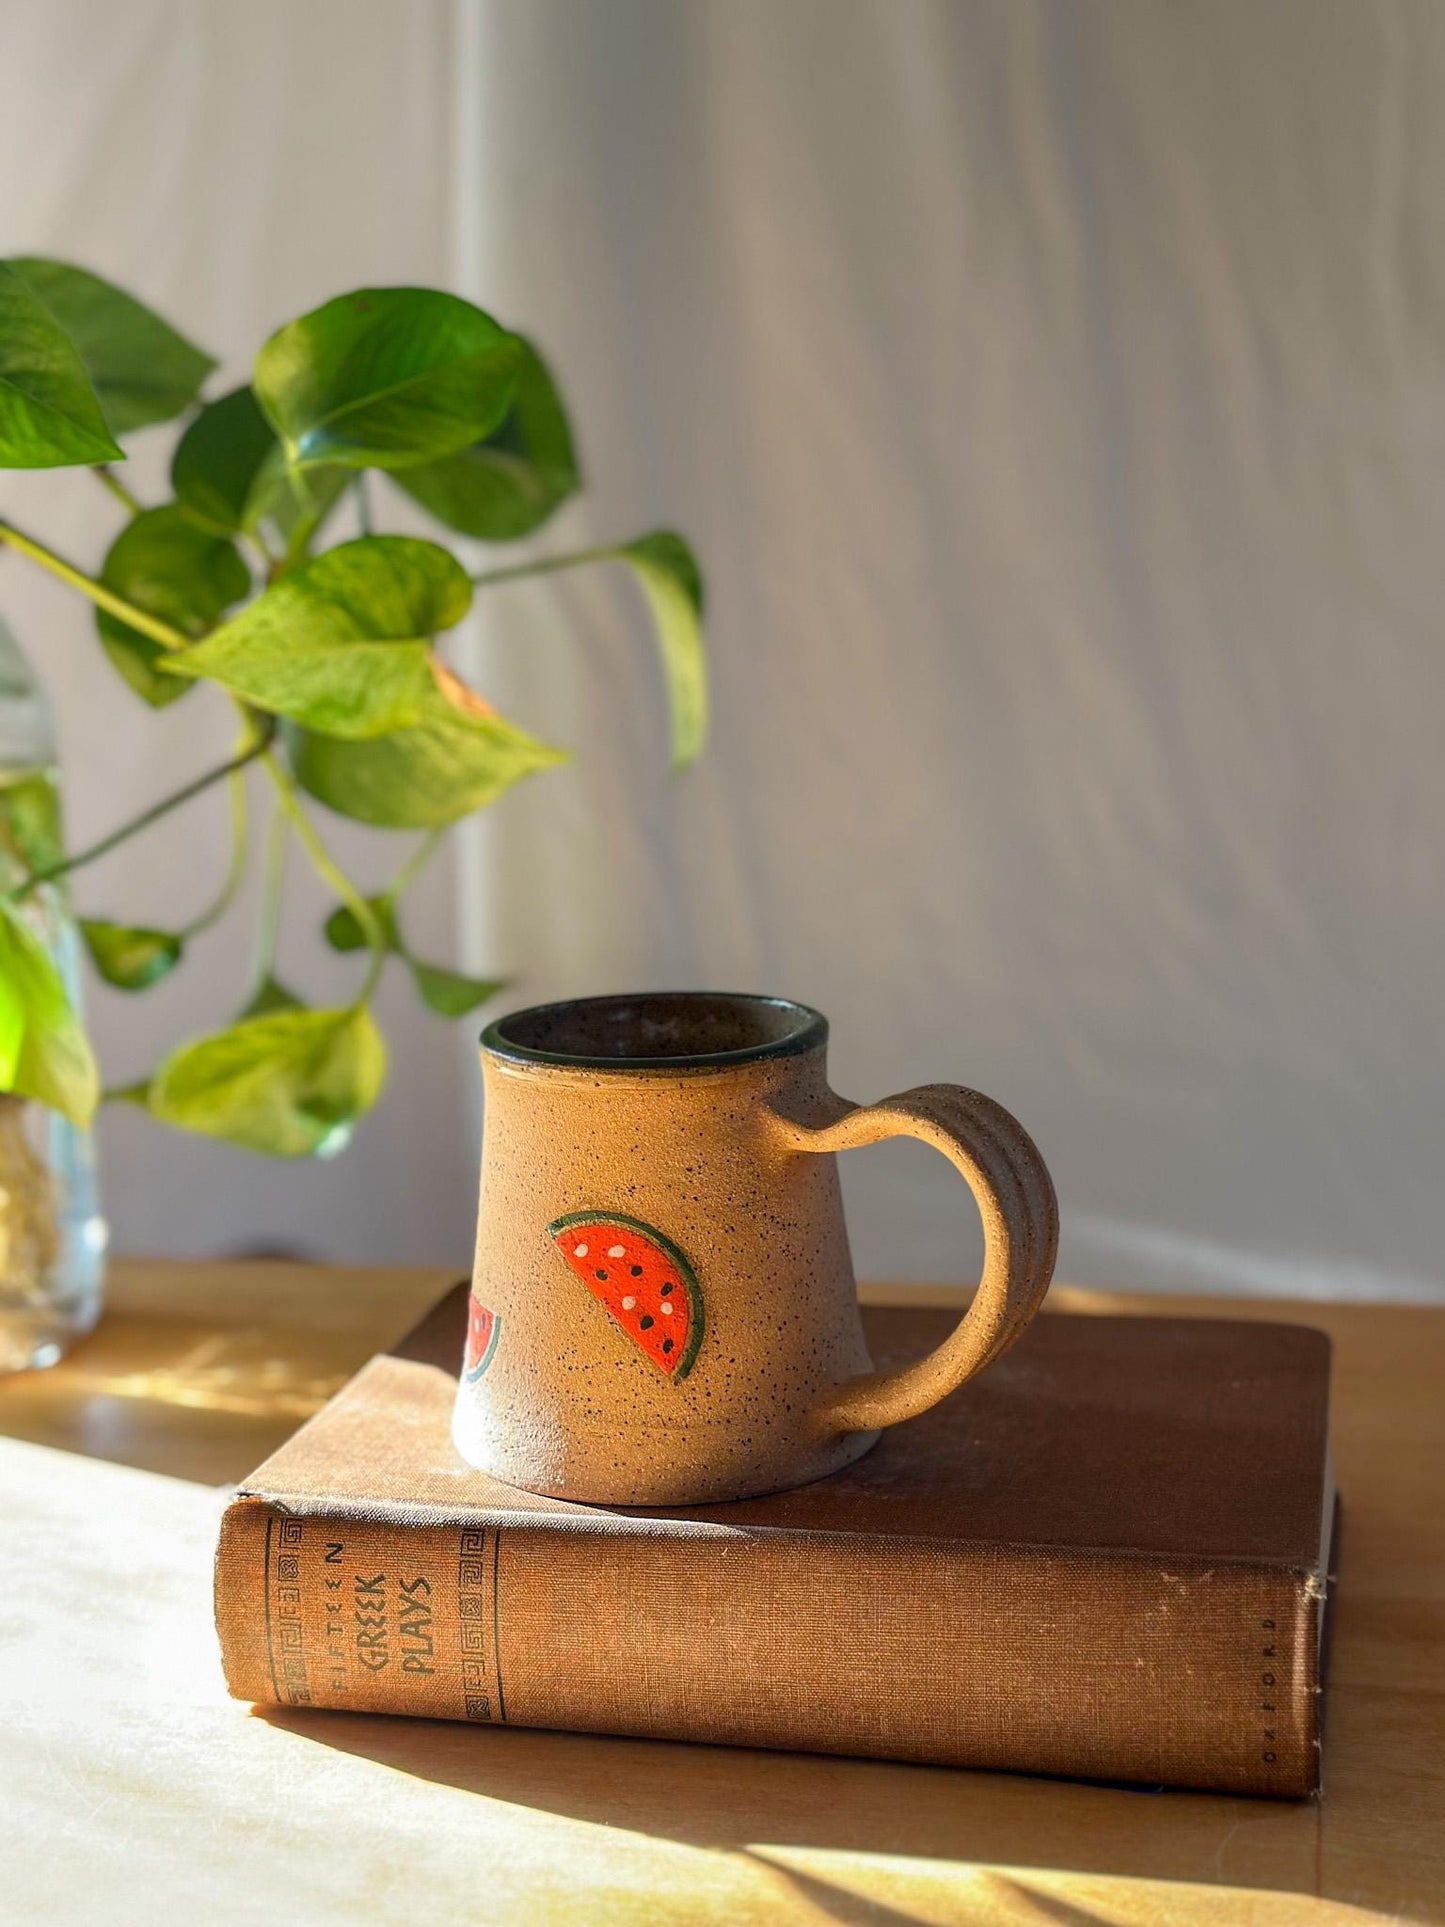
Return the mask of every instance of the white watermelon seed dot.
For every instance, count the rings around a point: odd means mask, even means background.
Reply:
[[[625,1249],[622,1245],[618,1244],[608,1249],[607,1255],[614,1260],[625,1256]]]
[[[635,1308],[636,1302],[636,1298],[629,1295],[622,1298],[622,1309],[629,1310]]]
[[[673,1303],[669,1300],[664,1300],[661,1305],[660,1310],[663,1315],[672,1315],[674,1308]]]
[[[580,1258],[584,1258],[588,1255],[589,1249],[588,1245],[584,1243],[580,1243],[574,1247],[574,1256]]]

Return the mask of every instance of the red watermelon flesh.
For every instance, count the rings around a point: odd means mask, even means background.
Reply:
[[[480,1378],[491,1362],[499,1333],[500,1321],[496,1314],[481,1304],[474,1295],[469,1298],[469,1312],[464,1364],[465,1375],[472,1380]]]
[[[693,1365],[704,1329],[701,1293],[690,1264],[672,1241],[642,1221],[619,1214],[585,1211],[559,1218],[547,1228],[566,1263],[642,1353],[675,1383],[685,1377]]]

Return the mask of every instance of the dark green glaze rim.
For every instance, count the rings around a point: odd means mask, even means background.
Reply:
[[[680,992],[647,992],[556,1001],[512,1012],[494,1021],[481,1033],[481,1047],[501,1060],[517,1063],[628,1074],[637,1071],[682,1072],[723,1068],[801,1054],[827,1044],[828,1021],[820,1012],[794,1000],[754,993],[684,991]],[[538,1049],[512,1041],[505,1033],[510,1024],[568,1010],[641,1003],[651,996],[677,1002],[732,1003],[790,1013],[795,1027],[778,1039],[730,1050],[669,1055],[588,1055]]]
[[[581,1225],[609,1225],[638,1232],[666,1253],[679,1273],[689,1302],[689,1337],[687,1345],[670,1373],[642,1351],[645,1361],[672,1383],[677,1384],[687,1377],[694,1364],[704,1334],[704,1310],[701,1289],[692,1266],[674,1242],[651,1225],[633,1216],[612,1211],[580,1210],[554,1219],[547,1227],[548,1235],[554,1239],[563,1231]],[[627,1340],[634,1351],[641,1351],[618,1321],[594,1294],[589,1293],[609,1317],[609,1321]]]

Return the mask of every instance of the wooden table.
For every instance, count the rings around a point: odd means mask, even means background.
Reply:
[[[441,1273],[133,1263],[116,1267],[111,1310],[98,1332],[55,1371],[0,1383],[0,1526],[6,1593],[0,1630],[0,1922],[206,1924],[573,1922],[1072,1923],[1442,1921],[1445,1907],[1445,1311],[1169,1300],[1180,1313],[1278,1318],[1322,1325],[1336,1341],[1334,1409],[1338,1475],[1348,1503],[1322,1804],[1292,1805],[1188,1794],[1152,1794],[939,1769],[326,1714],[258,1714],[225,1698],[210,1628],[209,1564],[223,1486],[241,1478],[372,1351],[391,1341],[449,1280]],[[1160,1302],[1056,1288],[1051,1305],[1093,1315],[1161,1308]],[[941,1302],[947,1294],[876,1289],[873,1296]]]

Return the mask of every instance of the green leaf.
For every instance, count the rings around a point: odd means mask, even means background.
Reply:
[[[523,776],[566,759],[563,753],[537,741],[500,717],[447,672],[438,668],[416,724],[367,742],[346,742],[302,730],[283,731],[290,766],[306,792],[337,812],[363,822],[387,828],[426,828],[446,825],[486,805]]]
[[[568,420],[546,364],[529,343],[524,343],[512,404],[504,420],[489,436],[452,455],[400,470],[394,478],[398,486],[448,527],[475,538],[493,541],[515,540],[534,532],[579,485],[580,480]]]
[[[696,759],[704,744],[707,725],[707,685],[701,626],[704,595],[700,571],[688,543],[673,531],[657,531],[623,546],[618,555],[631,565],[642,588],[653,618],[668,696],[671,722],[673,768],[679,769]]]
[[[6,977],[0,976],[0,1090],[10,1091],[19,1063],[26,1027],[25,1007],[18,988]]]
[[[334,951],[348,953],[368,947],[368,940],[354,912],[347,904],[337,906],[326,920],[323,930],[325,940]],[[366,899],[367,905],[379,922],[386,950],[395,952],[401,948],[394,906],[387,897],[379,895]]]
[[[303,1008],[303,1002],[268,971],[256,987],[239,1016],[244,1019],[274,1011]]]
[[[249,527],[247,508],[261,468],[280,446],[250,387],[242,387],[203,407],[186,429],[175,450],[171,468],[171,484],[177,500],[198,519],[220,533],[235,534]]]
[[[105,558],[99,580],[131,603],[188,635],[199,636],[211,627],[226,608],[248,594],[252,580],[243,560],[229,539],[202,528],[176,503],[141,512],[123,529]],[[161,673],[157,665],[168,655],[161,645],[105,610],[96,610],[97,630],[108,655],[124,679],[150,706],[160,708],[187,692],[187,682]]]
[[[63,860],[63,852],[58,789],[52,776],[21,771],[0,771],[0,853],[23,874],[51,870]]]
[[[505,980],[477,979],[442,967],[426,964],[408,956],[407,962],[417,989],[428,1008],[442,1016],[456,1018],[465,1015],[507,987]]]
[[[160,1067],[151,1083],[150,1114],[165,1123],[275,1156],[335,1155],[347,1143],[356,1120],[375,1103],[385,1077],[385,1046],[367,1009],[358,1006],[327,1010],[281,1009],[243,1019],[228,1029],[179,1047]]]
[[[181,959],[184,949],[182,938],[171,933],[144,927],[130,927],[100,920],[82,919],[80,928],[87,950],[100,976],[114,987],[129,991],[145,990],[165,977]]]
[[[43,302],[9,264],[0,261],[0,468],[34,468],[101,463],[124,458],[108,427],[99,399],[74,345]]]
[[[95,274],[62,262],[39,258],[16,258],[9,264],[44,304],[68,336],[92,382],[111,431],[117,436],[150,424],[171,420],[191,406],[216,363],[133,297]]]
[[[171,472],[172,486],[179,501],[205,526],[223,533],[252,532],[267,523],[277,532],[284,547],[303,520],[314,530],[351,480],[353,471],[337,466],[295,471],[286,462],[284,451],[250,387],[242,387],[203,408],[187,429],[175,451]]]
[[[432,687],[427,637],[458,622],[471,603],[471,583],[458,562],[438,545],[406,536],[363,537],[332,549],[284,575],[237,616],[192,649],[167,657],[167,673],[212,679],[259,706],[329,735],[365,738],[408,724],[419,715]]]
[[[263,407],[297,465],[332,462],[392,469],[450,454],[489,434],[507,413],[523,345],[482,310],[457,297],[433,289],[364,289],[335,299],[281,328],[263,347],[254,366],[254,386]]]
[[[98,1101],[99,1079],[91,1048],[54,964],[37,936],[16,907],[0,899],[0,1087],[54,1108],[82,1129],[88,1125]]]

